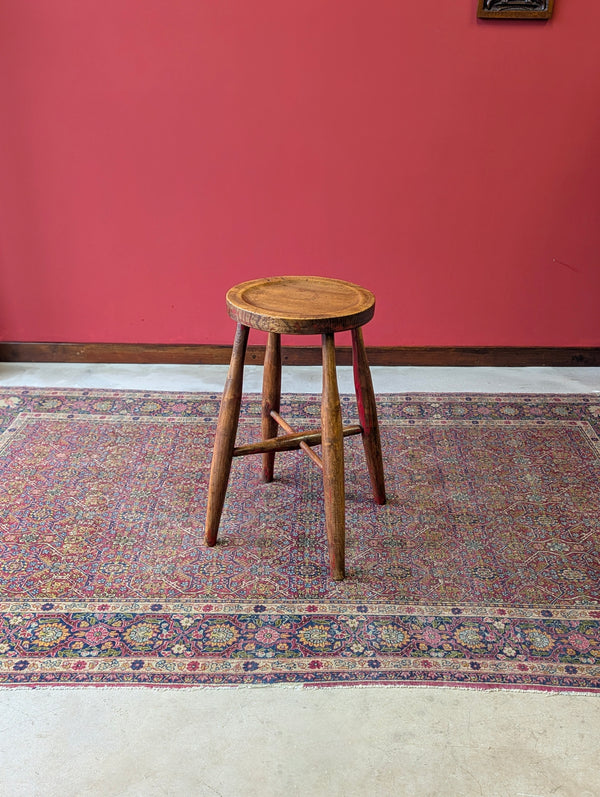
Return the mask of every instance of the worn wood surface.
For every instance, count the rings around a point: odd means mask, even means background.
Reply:
[[[331,333],[350,329],[367,323],[374,315],[375,299],[372,293],[363,287],[345,281],[315,276],[286,276],[254,280],[239,284],[228,291],[226,301],[229,313],[233,319],[251,327],[265,331],[301,335]]]
[[[323,384],[321,409],[323,478],[326,529],[328,541],[331,576],[333,580],[343,580],[345,576],[345,503],[344,480],[344,457],[342,419],[337,382],[334,335],[325,333],[322,337],[323,357]]]
[[[296,450],[300,449],[303,442],[308,446],[317,446],[321,444],[322,438],[322,434],[320,429],[314,429],[306,431],[295,432],[268,439],[242,445],[234,449],[233,457],[237,457],[273,451],[275,452]],[[362,434],[362,427],[358,424],[351,424],[343,427],[343,437]]]
[[[362,436],[367,464],[372,486],[374,500],[379,504],[386,504],[386,498],[382,454],[376,404],[372,381],[361,329],[352,330],[353,351],[353,371],[359,418],[362,429]]]
[[[321,457],[311,450],[306,440],[299,441],[299,448],[304,451],[313,462],[315,464],[322,470],[323,466]],[[291,426],[277,413],[273,411],[272,415],[277,424],[289,434],[293,434],[295,433]]]
[[[249,328],[238,322],[231,361],[221,403],[213,451],[208,491],[205,539],[207,545],[212,546],[216,544],[219,525],[226,494],[238,425],[242,394],[244,358],[248,337]]]
[[[265,440],[277,436],[278,425],[272,414],[279,412],[281,392],[281,349],[280,334],[271,331],[268,339],[264,363],[262,402],[262,436]],[[262,470],[262,477],[264,482],[268,483],[273,480],[275,455],[275,450],[263,453]]]
[[[370,366],[509,367],[600,367],[600,347],[426,347],[376,346],[366,348]],[[164,364],[229,364],[232,351],[231,345],[191,344],[69,343],[5,342],[0,344],[0,362],[99,363]],[[322,361],[321,346],[283,346],[281,356],[283,365],[320,365]],[[260,365],[264,363],[265,347],[261,345],[247,346],[246,363]],[[345,345],[336,348],[338,365],[352,365],[352,348]]]

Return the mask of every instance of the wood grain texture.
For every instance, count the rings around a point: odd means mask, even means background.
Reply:
[[[311,430],[291,433],[253,443],[249,443],[235,448],[233,453],[233,457],[238,457],[272,451],[276,452],[297,450],[305,447],[301,445],[304,443],[308,446],[316,446],[321,444],[322,440],[322,434],[320,429],[313,429]],[[343,437],[362,434],[362,427],[357,424],[351,424],[343,427]]]
[[[233,348],[229,345],[197,344],[192,345],[168,344],[4,342],[0,344],[0,362],[166,364],[229,364]],[[393,366],[487,367],[600,367],[600,347],[429,347],[377,346],[366,348],[370,365]],[[316,346],[282,346],[282,365],[320,365],[322,361],[321,347]],[[260,345],[247,346],[246,364],[263,365],[266,347]],[[352,348],[337,346],[337,361],[339,365],[352,365]]]
[[[277,421],[272,417],[272,412],[278,413],[280,408],[281,386],[281,349],[280,334],[271,331],[268,339],[264,363],[262,402],[262,436],[265,440],[276,436],[278,429]],[[275,450],[263,453],[262,470],[263,482],[268,483],[273,480],[275,455]]]
[[[228,291],[226,298],[227,309],[233,319],[251,327],[265,331],[299,335],[333,333],[364,325],[374,316],[375,298],[371,292],[360,286],[345,281],[315,276],[284,276],[247,281],[235,286]]]
[[[326,529],[328,541],[331,576],[333,580],[343,580],[345,576],[345,502],[344,479],[344,454],[342,420],[336,372],[335,342],[333,334],[324,334],[322,338],[323,358],[323,384],[321,409],[323,478]]]
[[[205,534],[205,541],[208,546],[214,546],[217,540],[218,530],[226,494],[238,425],[242,394],[244,358],[248,337],[248,327],[238,324],[227,378],[221,402],[213,453],[209,482]]]
[[[386,503],[385,483],[377,410],[371,375],[361,329],[356,329],[352,331],[353,351],[353,371],[359,418],[362,429],[362,437],[368,469],[370,477],[374,500],[381,505]]]
[[[321,457],[311,450],[310,446],[307,444],[306,440],[301,440],[299,443],[299,448],[305,452],[313,462],[318,467],[322,470],[323,466]],[[291,426],[277,413],[273,411],[272,416],[278,425],[282,428],[289,434],[295,434],[295,433]]]

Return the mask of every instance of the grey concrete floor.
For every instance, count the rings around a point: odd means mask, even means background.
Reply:
[[[379,366],[371,368],[375,392],[510,392],[579,393],[600,392],[600,368],[461,368],[383,367]],[[227,366],[94,364],[0,363],[0,385],[128,389],[221,392],[227,373]],[[310,366],[283,366],[283,390],[290,392],[319,392],[321,388],[321,368]],[[262,366],[246,366],[244,373],[244,391],[259,392],[261,388]],[[352,393],[354,389],[351,367],[337,367],[340,392]]]
[[[217,689],[84,688],[0,689],[0,797],[66,797],[84,795],[142,797],[158,795],[278,796],[431,795],[600,796],[600,696],[427,687],[305,688],[278,686]],[[461,369],[375,368],[373,372],[377,392],[600,392],[600,369]],[[220,366],[121,366],[0,364],[0,385],[221,391],[227,369]],[[319,391],[320,368],[287,368],[284,375],[284,391]],[[246,391],[259,390],[260,368],[249,368]],[[351,369],[340,368],[340,390],[352,393]]]

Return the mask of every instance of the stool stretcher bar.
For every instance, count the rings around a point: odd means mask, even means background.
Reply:
[[[299,444],[300,448],[305,452],[317,467],[323,470],[323,463],[321,457],[311,450],[306,441],[303,438]],[[290,434],[295,433],[291,426],[287,423],[277,411],[272,410],[270,414],[271,416],[284,431]]]
[[[301,448],[301,443],[304,442],[308,446],[316,446],[321,444],[322,436],[321,430],[316,429],[303,432],[299,432],[280,436],[234,448],[233,457],[245,456],[245,455],[271,452],[297,450]],[[344,437],[360,434],[362,433],[362,427],[357,424],[344,427],[343,432]]]

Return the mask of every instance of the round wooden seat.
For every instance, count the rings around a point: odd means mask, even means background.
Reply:
[[[226,298],[229,315],[235,320],[247,326],[269,332],[306,335],[334,333],[359,327],[370,321],[374,314],[375,296],[365,288],[346,281],[331,278],[308,276],[284,276],[252,280],[236,285],[228,291]]]

